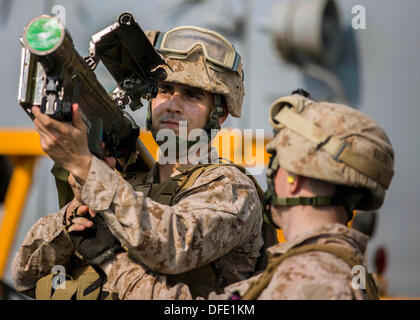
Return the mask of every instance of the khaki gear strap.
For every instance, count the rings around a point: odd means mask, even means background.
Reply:
[[[74,298],[78,300],[97,300],[101,292],[102,284],[104,280],[100,274],[91,266],[88,265],[83,268],[80,274],[72,279],[68,279],[64,282],[65,288],[58,288],[53,291],[52,286],[53,278],[57,275],[53,274],[50,274],[37,281],[36,288],[36,300],[71,300]]]
[[[170,177],[162,183],[158,184],[154,183],[148,183],[136,186],[136,191],[143,191],[146,197],[148,197],[155,201],[165,205],[172,205],[177,195],[182,191],[189,189],[194,184],[201,174],[217,166],[224,165],[232,165],[230,164],[221,164],[205,164],[197,165],[191,168],[185,169],[178,169],[181,173],[177,175]]]
[[[261,293],[269,284],[277,268],[282,262],[288,258],[308,252],[319,251],[326,252],[336,256],[345,262],[352,268],[357,265],[363,265],[363,258],[360,254],[335,246],[324,244],[310,244],[290,249],[285,253],[270,260],[267,268],[256,281],[252,283],[250,287],[241,299],[246,300],[254,300],[258,298]],[[371,274],[366,272],[366,289],[365,289],[369,299],[374,300],[378,300],[378,290]]]
[[[218,166],[233,166],[245,174],[251,179],[255,186],[259,197],[262,202],[264,196],[264,192],[256,180],[254,176],[247,174],[246,169],[241,166],[234,164],[236,163],[228,162],[230,163],[207,164],[203,164],[192,167],[181,171],[181,174],[173,177],[173,179],[177,180],[178,188],[178,193],[182,191],[186,190],[192,187],[192,186],[201,174],[214,168]]]
[[[37,281],[35,295],[36,293],[36,300],[54,300],[52,292],[52,281],[56,274],[49,274],[43,277]],[[56,298],[59,294],[65,296],[60,300],[70,300],[72,296],[73,296],[77,289],[77,282],[71,281],[66,279],[65,283],[66,285],[65,289],[58,289],[53,293],[57,293]]]
[[[196,170],[193,171],[193,172],[185,182],[183,186],[179,189],[181,190],[182,189],[186,190],[192,187],[192,186],[201,174],[207,170],[203,167],[201,167]],[[207,168],[209,168],[208,166]]]
[[[70,186],[67,181],[69,173],[68,171],[60,167],[56,164],[55,163],[52,169],[51,168],[51,172],[53,175],[55,180],[58,196],[59,208],[62,208],[74,198],[74,195],[72,190]]]
[[[386,189],[388,190],[394,171],[386,166],[381,162],[372,157],[368,157],[365,155],[353,152],[348,144],[343,140],[338,139],[310,121],[301,116],[287,107],[283,107],[279,113],[274,118],[276,121],[299,134],[309,140],[317,144],[319,148],[321,148],[328,153],[337,161],[343,162],[349,166],[371,178],[381,184]]]

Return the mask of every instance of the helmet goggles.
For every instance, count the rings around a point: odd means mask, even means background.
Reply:
[[[175,59],[185,59],[189,53],[193,51],[196,46],[200,45],[202,48],[207,62],[209,62],[210,66],[218,70],[219,67],[236,72],[242,77],[243,76],[241,68],[241,58],[232,45],[225,37],[213,31],[198,27],[192,26],[181,26],[170,30],[165,33],[160,33],[156,41],[155,46],[156,50],[164,53],[167,57]]]

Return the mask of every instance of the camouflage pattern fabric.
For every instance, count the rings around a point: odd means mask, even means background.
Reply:
[[[220,288],[233,283],[248,278],[253,274],[256,261],[263,242],[261,235],[262,216],[260,203],[256,189],[251,179],[234,167],[221,166],[210,170],[200,176],[191,187],[177,196],[176,204],[172,206],[163,205],[143,196],[143,192],[136,192],[132,185],[111,169],[102,161],[93,157],[88,179],[82,189],[82,200],[92,209],[102,215],[113,234],[127,249],[128,253],[120,254],[111,270],[104,288],[110,292],[118,294],[119,298],[146,299],[158,297],[172,299],[191,298],[187,288],[181,284],[167,284],[166,275],[177,275],[212,263]],[[33,290],[38,279],[50,273],[54,265],[66,265],[74,251],[67,232],[63,228],[62,223],[66,205],[60,211],[41,218],[29,231],[13,262],[13,277],[16,288],[20,291]]]
[[[384,130],[370,117],[348,106],[344,105],[326,102],[316,102],[296,94],[291,96],[283,97],[274,102],[270,110],[270,123],[278,132],[273,140],[266,145],[267,152],[276,152],[276,158],[281,168],[302,176],[320,180],[335,184],[367,189],[371,193],[355,208],[359,210],[374,210],[379,208],[383,203],[387,186],[382,186],[377,177],[373,178],[347,164],[345,161],[337,160],[322,147],[333,138],[346,143],[345,149],[338,152],[349,152],[365,167],[371,169],[383,169],[382,174],[393,172],[394,162],[394,152],[391,144]],[[291,105],[293,112],[325,132],[326,137],[321,137],[310,128],[303,128],[303,124],[298,126],[313,138],[325,139],[322,143],[316,142],[296,132],[294,128],[290,128],[290,123],[285,124],[277,121],[282,109],[288,109]]]
[[[352,280],[355,275],[348,264],[333,254],[315,251],[301,254],[288,258],[281,264],[277,268],[269,284],[262,292],[258,300],[333,300],[349,299],[364,300],[368,298],[365,290],[353,288]],[[269,256],[273,257],[286,253],[290,248],[305,244],[326,244],[364,254],[368,240],[367,236],[343,225],[334,223],[321,226],[301,235],[295,240],[278,244],[268,249]],[[253,282],[257,280],[261,274],[247,280],[239,282],[225,288],[225,293],[221,295],[211,294],[208,299],[227,299],[234,291],[238,291],[243,296]]]

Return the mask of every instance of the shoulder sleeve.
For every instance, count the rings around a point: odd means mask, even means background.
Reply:
[[[64,213],[67,207],[66,205],[58,212],[42,217],[30,230],[26,235],[23,242],[14,259],[12,266],[12,276],[15,286],[18,291],[26,291],[34,288],[38,280],[42,277],[50,273],[52,268],[56,265],[65,265],[73,252],[73,246],[69,237],[68,233],[64,230],[62,222]]]
[[[329,253],[321,252],[311,252],[288,258],[278,267],[266,289],[261,294],[259,299],[275,299],[308,300],[347,300],[356,298],[352,283],[353,274],[347,263]]]

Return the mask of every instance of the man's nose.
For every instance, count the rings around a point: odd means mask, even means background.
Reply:
[[[175,91],[170,100],[168,106],[168,111],[174,113],[181,113],[183,109],[181,93],[177,91]]]

